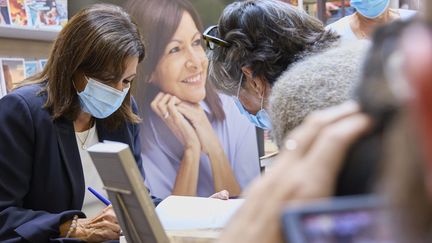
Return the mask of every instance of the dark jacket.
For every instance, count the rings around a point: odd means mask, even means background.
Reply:
[[[70,219],[76,214],[82,217],[86,217],[80,210],[82,206],[85,189],[85,185],[82,166],[74,132],[73,122],[65,119],[52,120],[50,113],[43,106],[47,98],[46,94],[40,94],[42,85],[30,85],[20,88],[0,99],[0,242],[48,242],[58,237],[60,224]],[[121,125],[116,131],[110,131],[101,126],[101,120],[96,120],[99,141],[108,140],[123,142],[129,145],[134,155],[139,169],[143,172],[140,154],[139,125],[127,123]],[[136,112],[136,104],[132,102],[133,108]]]

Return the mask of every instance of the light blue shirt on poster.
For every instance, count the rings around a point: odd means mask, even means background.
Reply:
[[[175,181],[180,163],[183,156],[184,148],[180,142],[157,114],[152,111],[148,104],[145,104],[141,132],[142,152],[143,166],[146,177],[145,182],[152,195],[164,199],[171,194]],[[211,112],[205,102],[200,103],[207,115],[216,134],[224,150],[236,178],[241,188],[244,189],[260,173],[258,155],[258,151],[255,126],[248,121],[239,111],[231,97],[221,94],[219,96],[226,116],[225,120],[221,122],[211,118]],[[200,158],[199,175],[197,189],[197,196],[207,197],[215,193],[212,172],[208,156],[202,153]]]

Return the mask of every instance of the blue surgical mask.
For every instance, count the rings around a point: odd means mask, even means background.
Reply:
[[[271,123],[270,118],[267,112],[263,109],[263,105],[264,97],[262,97],[261,102],[261,108],[257,113],[256,115],[251,114],[246,110],[242,104],[239,99],[239,93],[240,91],[243,75],[242,73],[240,80],[240,82],[238,90],[237,95],[234,99],[235,103],[240,111],[240,113],[248,118],[250,122],[251,122],[256,126],[261,128],[267,130],[271,129]]]
[[[384,12],[390,4],[390,0],[351,0],[350,4],[353,7],[363,16],[367,18],[373,19],[378,17],[379,16],[384,13]]]
[[[102,119],[107,117],[114,113],[121,105],[124,99],[127,94],[130,87],[125,88],[121,91],[90,78],[86,78],[88,82],[85,88],[82,92],[77,92],[80,101],[81,107],[83,111],[88,113],[97,118]]]

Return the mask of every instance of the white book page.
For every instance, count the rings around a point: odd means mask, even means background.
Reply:
[[[211,198],[179,196],[169,196],[160,203],[156,208],[156,212],[165,230],[177,230],[200,229],[212,229],[223,228],[236,211],[243,203],[245,199],[235,199],[223,200]]]

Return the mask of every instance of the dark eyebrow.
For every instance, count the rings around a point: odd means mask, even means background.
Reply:
[[[169,44],[173,42],[178,42],[179,44],[183,43],[183,42],[179,40],[174,39],[172,40],[167,44]]]
[[[194,35],[192,39],[196,39],[194,38],[198,35],[201,36],[201,32],[197,31]]]
[[[172,42],[177,42],[181,44],[183,43],[183,41],[175,39],[173,39],[169,42],[171,43]],[[202,34],[198,31],[193,35],[192,40],[196,38],[197,35],[201,35]]]

